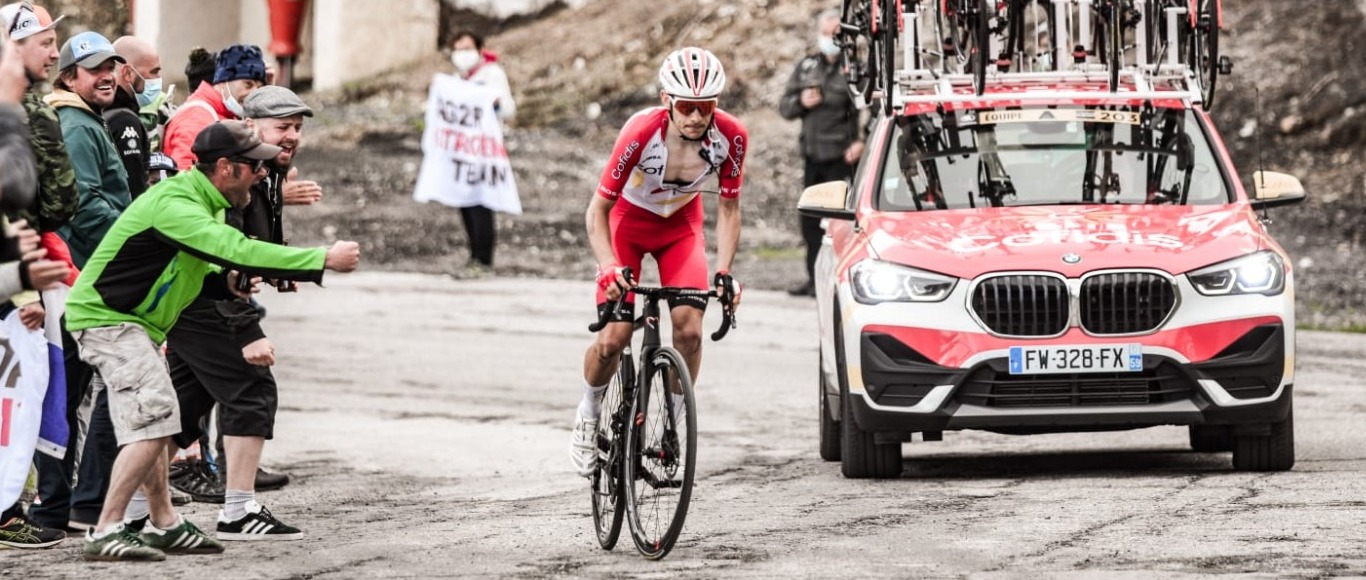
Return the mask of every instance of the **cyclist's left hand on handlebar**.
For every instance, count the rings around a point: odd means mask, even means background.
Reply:
[[[609,300],[617,300],[629,288],[635,283],[630,279],[629,269],[617,264],[611,264],[607,266],[600,266],[597,271],[596,280],[599,288],[603,290]]]
[[[737,310],[740,303],[743,287],[728,271],[722,270],[715,274],[713,283],[718,295],[724,298],[729,298],[729,307],[732,314]]]

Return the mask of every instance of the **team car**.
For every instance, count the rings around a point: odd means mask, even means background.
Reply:
[[[1245,191],[1226,149],[1187,76],[1157,84],[1139,70],[1125,71],[1117,85],[1101,74],[1077,70],[995,75],[983,86],[952,76],[898,86],[894,106],[871,122],[866,147],[851,182],[822,183],[804,191],[798,210],[825,218],[826,232],[816,265],[816,299],[819,322],[819,429],[821,458],[841,461],[845,477],[896,477],[902,472],[902,445],[918,432],[925,441],[940,441],[945,431],[975,429],[1017,435],[1137,429],[1165,425],[1188,426],[1191,448],[1206,452],[1231,451],[1235,470],[1289,470],[1294,464],[1293,392],[1295,349],[1294,277],[1290,259],[1266,229],[1265,209],[1304,200],[1302,184],[1291,175],[1262,171],[1253,173],[1254,192]]]

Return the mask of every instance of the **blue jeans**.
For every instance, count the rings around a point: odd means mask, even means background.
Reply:
[[[98,522],[113,465],[118,449],[108,406],[107,393],[102,390],[95,399],[74,491],[71,485],[76,445],[73,439],[64,458],[59,460],[40,453],[34,455],[38,473],[38,493],[42,503],[31,506],[29,518],[46,527],[65,528],[72,520],[92,524]],[[68,420],[74,432],[77,424],[77,410],[89,387],[93,371],[78,358],[76,345],[64,330],[63,334],[68,382]]]

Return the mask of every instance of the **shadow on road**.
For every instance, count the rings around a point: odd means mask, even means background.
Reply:
[[[1079,477],[1097,477],[1118,478],[1181,474],[1202,475],[1221,472],[1231,472],[1229,453],[1199,453],[1191,451],[1121,449],[1039,453],[1013,452],[1007,455],[943,455],[928,457],[904,456],[902,477],[917,479],[977,479],[985,477],[1036,477],[1048,479]]]

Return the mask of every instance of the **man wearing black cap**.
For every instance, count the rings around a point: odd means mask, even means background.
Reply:
[[[159,347],[183,310],[203,291],[249,297],[234,287],[239,272],[279,279],[321,282],[324,269],[348,273],[359,265],[359,245],[342,240],[327,248],[293,248],[252,240],[222,221],[225,209],[246,207],[252,185],[264,175],[265,162],[278,156],[280,148],[260,142],[245,123],[224,120],[206,127],[197,137],[192,149],[198,160],[194,168],[157,184],[137,200],[119,219],[92,256],[68,299],[67,324],[80,346],[82,358],[94,366],[109,388],[111,413],[121,449],[99,524],[87,534],[83,557],[94,560],[162,560],[166,553],[220,553],[223,547],[173,510],[167,489],[167,463],[172,452],[171,437],[182,430],[176,393]],[[146,495],[148,514],[142,518],[128,518],[129,500],[140,486]],[[207,277],[214,264],[231,271],[226,282]]]
[[[261,310],[251,301],[218,297],[206,290],[187,307],[169,334],[167,358],[180,405],[182,432],[174,438],[177,445],[185,448],[201,436],[200,420],[217,403],[222,449],[220,466],[226,474],[223,507],[217,525],[217,540],[293,540],[303,538],[303,532],[278,520],[256,500],[255,491],[283,486],[289,480],[286,476],[259,470],[260,458],[266,439],[272,439],[279,391],[270,367],[275,363],[274,346],[261,327]],[[280,147],[279,153],[266,164],[267,175],[253,186],[250,202],[240,213],[241,230],[250,238],[283,245],[282,206],[292,200],[283,191],[294,153],[300,142],[304,117],[314,114],[289,88],[268,85],[254,90],[244,102],[246,116],[253,121],[260,141]],[[306,190],[306,195],[294,194],[294,203],[316,201],[311,192],[322,193],[312,182],[295,190]],[[185,485],[193,465],[182,469],[181,481],[172,480],[173,485]],[[293,291],[293,282],[277,281],[280,291]]]

